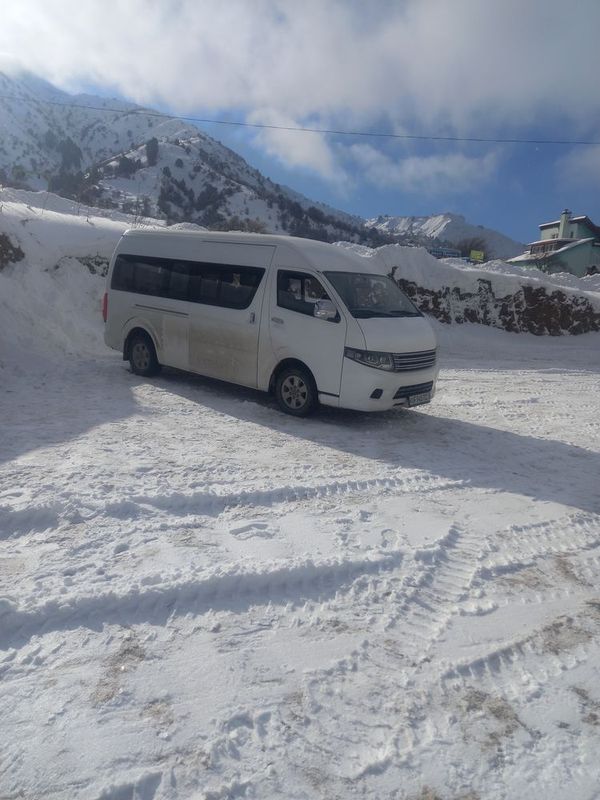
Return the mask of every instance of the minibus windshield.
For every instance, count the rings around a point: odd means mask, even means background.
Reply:
[[[421,313],[391,279],[387,276],[367,273],[324,271],[325,275],[342,299],[353,317],[358,318],[385,317],[421,317]]]

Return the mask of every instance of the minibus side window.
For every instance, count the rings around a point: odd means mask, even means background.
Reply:
[[[189,299],[194,302],[236,309],[245,309],[250,306],[264,273],[264,269],[248,267],[206,264],[196,263],[191,276]]]
[[[116,260],[110,288],[117,290],[198,303],[238,309],[245,309],[249,307],[255,295],[265,270],[261,268],[228,265],[129,255],[119,255]]]
[[[140,294],[155,296],[164,296],[168,285],[169,271],[165,266],[159,262],[152,262],[144,260],[138,260],[135,265],[135,287],[134,291]]]
[[[221,281],[220,305],[232,308],[241,309],[248,308],[255,294],[263,274],[264,270],[256,268],[250,268],[236,267],[231,270],[226,270],[221,273]]]
[[[314,314],[314,305],[318,300],[330,299],[327,293],[317,278],[308,274],[283,270],[279,270],[277,280],[277,306],[311,316]]]
[[[168,288],[166,296],[172,299],[188,301],[188,297],[190,278],[190,264],[185,262],[177,261],[168,263],[169,275],[169,279]]]
[[[213,265],[196,263],[192,266],[192,272],[190,280],[189,299],[193,302],[214,305],[218,305],[217,301],[219,288],[219,276],[218,271]]]

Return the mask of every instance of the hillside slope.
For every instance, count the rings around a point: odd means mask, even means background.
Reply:
[[[0,73],[0,182],[20,188],[45,189],[94,205],[136,215],[153,216],[169,223],[187,221],[220,229],[244,229],[296,235],[331,241],[341,238],[374,245],[386,242],[390,238],[364,226],[364,220],[326,206],[269,180],[235,153],[193,125],[154,111],[116,100],[87,95],[71,96],[32,76],[13,77]]]
[[[85,203],[136,215],[151,216],[170,222],[188,221],[218,229],[243,229],[297,235],[329,241],[343,239],[373,246],[399,241],[426,245],[452,243],[469,238],[484,238],[488,257],[508,258],[522,252],[522,246],[497,231],[468,224],[461,215],[445,214],[428,217],[401,217],[383,216],[367,221],[308,198],[265,177],[234,152],[189,123],[124,101],[83,94],[72,96],[31,75],[11,76],[0,73],[0,183],[20,188],[47,189]]]

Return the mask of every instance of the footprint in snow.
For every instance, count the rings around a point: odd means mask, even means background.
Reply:
[[[240,526],[230,528],[229,533],[239,539],[262,538],[273,538],[277,532],[266,523],[259,521],[253,521]]]

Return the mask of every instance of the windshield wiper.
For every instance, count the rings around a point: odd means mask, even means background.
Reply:
[[[356,318],[367,318],[371,317],[386,318],[413,317],[422,316],[420,312],[416,311],[408,311],[400,309],[393,309],[385,311],[381,311],[376,309],[364,307],[360,307],[356,308],[350,308],[350,313]]]
[[[356,318],[383,317],[388,317],[391,315],[386,312],[382,312],[374,309],[361,307],[362,308],[350,308],[351,314]]]

